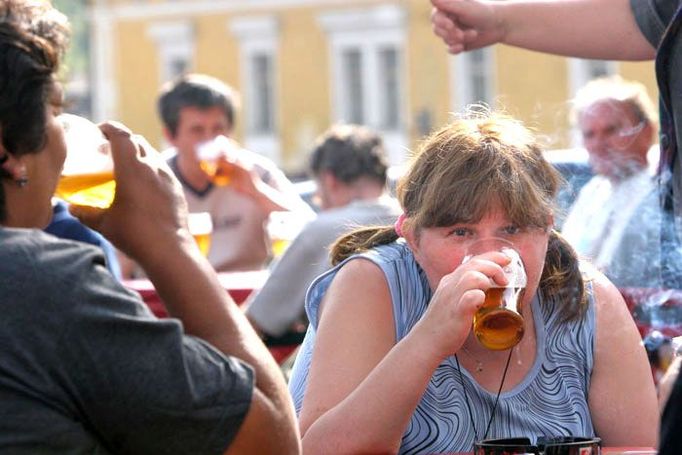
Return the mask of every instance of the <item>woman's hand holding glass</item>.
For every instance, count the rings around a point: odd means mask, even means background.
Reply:
[[[527,283],[526,271],[519,252],[511,242],[505,239],[497,237],[485,237],[471,242],[467,247],[467,254],[463,260],[463,263],[476,256],[490,252],[502,252],[510,258],[510,263],[503,268],[507,283],[503,286],[494,286],[486,290],[484,304],[475,314],[473,326],[474,332],[480,344],[491,350],[504,350],[512,348],[520,341],[524,333],[524,322],[518,307],[519,298],[525,290]]]
[[[428,345],[437,352],[440,357],[444,358],[457,352],[465,341],[471,331],[474,314],[483,304],[485,300],[485,291],[494,287],[503,287],[509,284],[503,268],[511,262],[510,257],[503,252],[491,251],[486,253],[474,256],[460,265],[452,272],[443,277],[435,290],[426,313],[415,327],[413,332],[424,332],[429,339]]]

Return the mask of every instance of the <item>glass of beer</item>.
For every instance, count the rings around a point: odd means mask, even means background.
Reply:
[[[208,256],[213,228],[211,216],[209,212],[200,212],[196,213],[188,213],[188,220],[187,218],[189,232],[194,238],[200,250],[204,256]]]
[[[273,258],[277,258],[283,255],[286,250],[301,230],[305,222],[300,215],[293,212],[285,212],[278,211],[270,213],[266,226],[266,230],[271,242],[271,253]]]
[[[474,256],[493,251],[500,251],[510,257],[511,262],[503,268],[509,283],[504,287],[492,287],[486,291],[484,305],[474,314],[473,330],[479,342],[489,350],[504,350],[509,349],[519,343],[524,334],[524,321],[518,309],[518,300],[526,285],[527,279],[523,263],[518,252],[511,243],[504,239],[498,238],[486,238],[475,241],[468,246],[464,262]]]
[[[109,144],[96,124],[80,116],[65,113],[58,117],[63,127],[67,153],[60,180],[55,192],[56,196],[63,199],[72,204],[104,208],[109,207],[113,201],[115,192],[115,183],[113,171],[113,162],[111,157]]]
[[[238,148],[237,142],[222,135],[219,135],[211,140],[201,143],[196,148],[196,152],[201,168],[209,177],[213,183],[219,186],[229,185],[232,179],[232,174],[234,166],[228,159],[232,151]]]

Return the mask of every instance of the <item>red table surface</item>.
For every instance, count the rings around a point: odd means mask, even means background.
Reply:
[[[641,336],[644,337],[654,330],[658,330],[664,335],[671,337],[682,335],[682,290],[676,289],[650,288],[639,288],[621,287],[619,289],[634,319]]]
[[[261,288],[267,279],[268,275],[268,271],[261,271],[233,272],[218,273],[218,279],[223,287],[238,305],[242,304],[254,290]],[[146,279],[136,279],[132,280],[123,280],[124,287],[137,291],[156,316],[160,317],[167,317],[168,315],[165,308],[152,283]]]
[[[242,305],[253,291],[261,288],[267,279],[268,275],[268,271],[261,271],[229,272],[218,273],[218,279],[223,287],[238,305]],[[146,279],[135,279],[133,280],[124,280],[123,285],[129,289],[138,292],[143,300],[154,314],[160,318],[164,318],[168,317],[168,313],[160,297],[157,293],[152,283]],[[270,348],[270,352],[278,363],[282,362],[292,353],[296,346],[276,346]]]

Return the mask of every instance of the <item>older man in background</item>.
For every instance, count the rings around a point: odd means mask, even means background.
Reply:
[[[562,233],[580,254],[588,258],[616,284],[622,286],[632,286],[635,279],[638,285],[653,286],[653,282],[641,283],[642,274],[636,259],[651,256],[648,260],[658,260],[658,248],[646,250],[645,239],[632,240],[632,234],[642,235],[641,225],[648,224],[655,227],[653,233],[657,239],[660,226],[659,204],[656,198],[652,167],[646,159],[656,135],[656,112],[652,101],[641,83],[623,80],[619,75],[593,80],[580,89],[574,99],[573,120],[580,132],[584,146],[589,156],[589,162],[595,175],[581,190],[562,227]],[[639,227],[634,233],[630,227],[633,222]]]

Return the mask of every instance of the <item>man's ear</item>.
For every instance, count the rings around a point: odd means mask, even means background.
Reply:
[[[328,171],[322,171],[320,174],[320,178],[324,185],[327,190],[333,191],[337,189],[339,185],[339,181],[334,174]]]
[[[655,143],[656,139],[656,133],[654,125],[650,122],[646,122],[643,128],[642,135],[645,140],[647,146],[647,150]]]
[[[26,164],[23,159],[15,157],[14,155],[8,153],[5,148],[0,145],[0,168],[3,172],[4,175],[8,175],[14,181],[18,182],[26,180],[27,176],[27,169]]]
[[[167,127],[163,127],[163,131],[162,129],[164,139],[170,144],[174,145],[175,141],[174,140],[174,136],[171,132]]]

